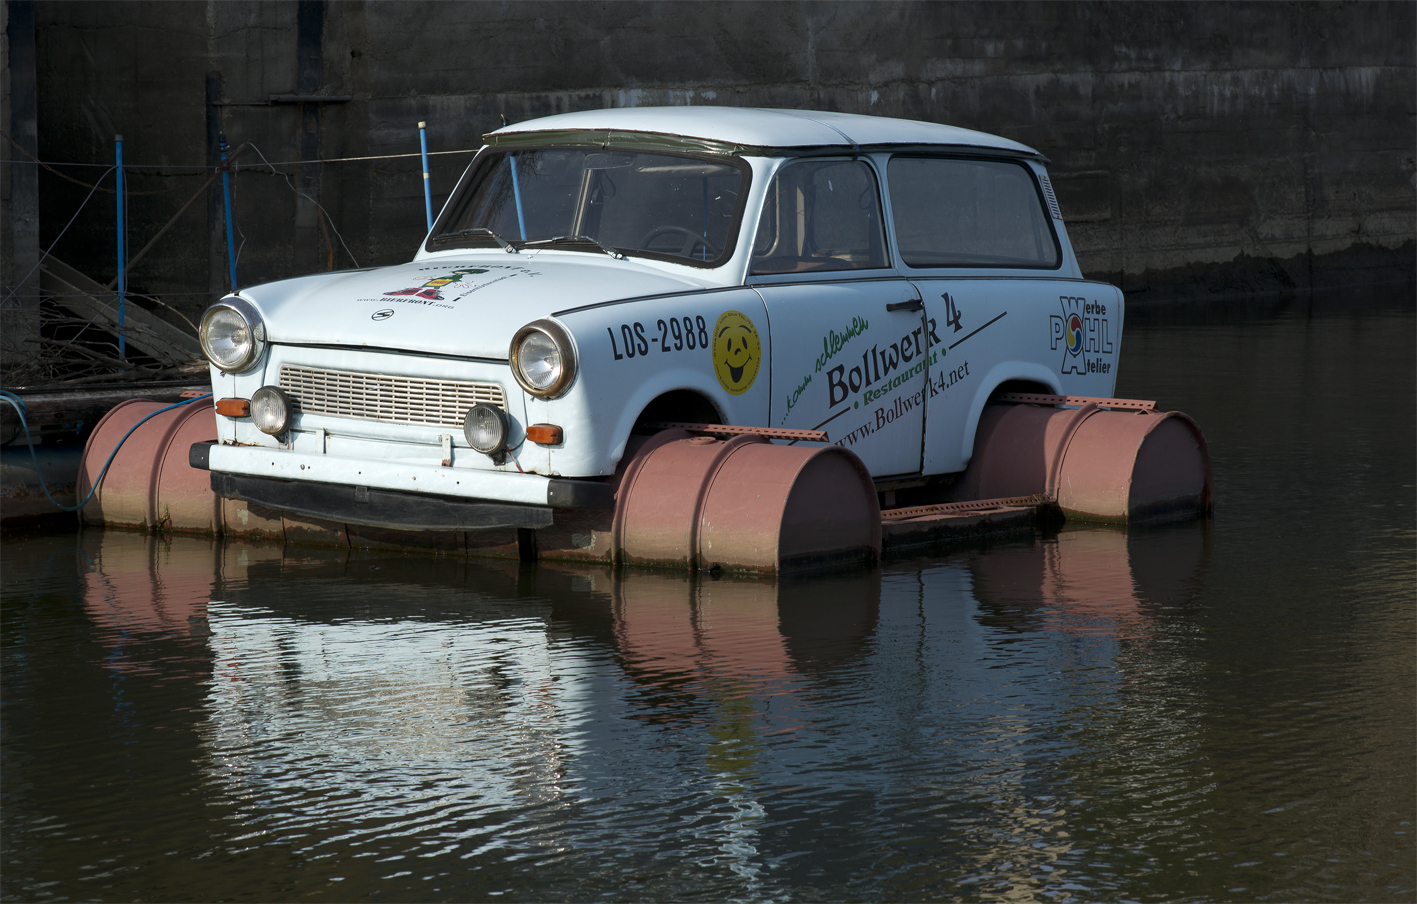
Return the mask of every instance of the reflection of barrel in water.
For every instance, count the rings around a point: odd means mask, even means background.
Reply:
[[[206,639],[210,633],[207,608],[214,582],[222,567],[220,545],[206,539],[186,538],[163,539],[143,533],[120,531],[88,531],[80,536],[78,552],[83,568],[83,598],[85,610],[104,641],[116,651],[105,660],[109,668],[121,671],[136,669],[149,670],[160,661],[168,672],[177,662],[208,662]],[[176,641],[187,655],[174,655],[174,648],[146,646],[138,641]]]
[[[1197,592],[1207,547],[1207,525],[1200,523],[1123,531],[1111,528],[1064,528],[1056,537],[1032,546],[1000,546],[976,553],[969,559],[975,595],[983,610],[982,621],[991,626],[1020,630],[1059,629],[1076,633],[1114,634],[1151,621],[1164,609],[1187,604]]]
[[[613,610],[616,644],[627,666],[653,682],[710,675],[743,680],[777,679],[822,672],[859,658],[874,632],[880,595],[879,574],[871,571],[820,579],[798,579],[781,581],[707,580],[663,573],[627,572],[614,583]]]

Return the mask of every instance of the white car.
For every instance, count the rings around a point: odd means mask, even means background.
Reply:
[[[820,431],[861,458],[882,491],[926,494],[968,466],[981,410],[1001,390],[1110,398],[1113,393],[1124,312],[1120,290],[1082,277],[1039,152],[1008,139],[943,125],[848,114],[760,109],[681,107],[591,110],[510,125],[488,135],[412,262],[384,268],[319,274],[247,288],[209,308],[200,326],[217,402],[218,441],[193,447],[192,463],[210,469],[218,492],[305,515],[401,528],[545,527],[555,510],[612,506],[609,483],[633,436],[670,421]]]

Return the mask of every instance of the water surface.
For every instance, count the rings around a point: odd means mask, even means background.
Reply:
[[[0,894],[12,900],[550,900],[887,899],[1411,901],[1415,880],[1414,652],[1414,318],[1410,297],[1132,311],[1117,393],[1192,413],[1212,443],[1217,513],[1205,522],[1130,530],[1070,528],[842,575],[772,582],[169,538],[107,530],[3,539],[3,732]]]

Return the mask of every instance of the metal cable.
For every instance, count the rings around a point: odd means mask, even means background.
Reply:
[[[154,416],[191,403],[213,397],[211,393],[185,400],[152,412],[142,418],[125,433],[114,448],[83,501],[74,506],[66,506],[61,504],[52,496],[38,464],[37,456],[25,416],[23,399],[14,393],[0,389],[0,399],[9,404],[19,416],[26,440],[28,444],[33,465],[46,498],[61,511],[76,512],[83,508],[93,496],[121,447],[137,428]]]
[[[64,228],[46,250],[40,256],[38,261],[22,279],[18,280],[15,287],[1,300],[0,304],[10,300],[41,265],[77,218],[91,198],[98,186],[91,186],[91,190]],[[117,167],[109,166],[110,171]]]

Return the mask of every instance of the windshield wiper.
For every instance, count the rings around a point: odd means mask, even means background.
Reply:
[[[622,253],[605,245],[595,238],[584,235],[575,235],[573,236],[559,236],[547,239],[534,241],[525,243],[524,247],[548,245],[589,244],[594,246],[606,254],[618,260],[623,260],[627,257]]]
[[[440,242],[463,236],[480,236],[491,237],[506,253],[518,253],[518,250],[507,241],[487,227],[472,227],[441,234],[433,239],[434,242]]]

